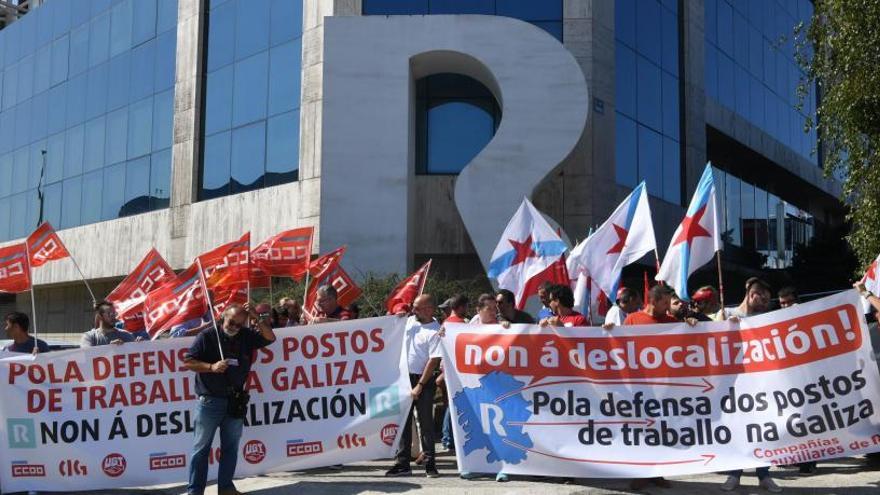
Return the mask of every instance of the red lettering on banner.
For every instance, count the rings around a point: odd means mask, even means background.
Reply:
[[[842,305],[819,312],[800,316],[770,325],[737,331],[627,336],[604,336],[593,338],[571,338],[554,335],[495,335],[483,333],[460,333],[455,338],[456,363],[459,373],[485,374],[496,370],[522,376],[534,376],[533,381],[550,376],[602,379],[669,377],[696,377],[761,372],[790,368],[855,351],[862,346],[862,337],[857,324],[859,320],[856,308],[851,305]],[[556,355],[558,366],[549,366],[541,363],[541,356]]]
[[[104,380],[112,376],[114,378],[139,377],[187,371],[184,361],[186,347],[174,350],[135,352],[110,356],[96,356],[91,363],[94,380]]]
[[[47,382],[51,384],[65,383],[73,381],[82,382],[84,381],[83,375],[76,361],[69,361],[63,365],[63,371],[56,368],[56,363],[49,363],[45,365],[35,363],[26,365],[21,363],[15,362],[10,363],[8,383],[13,386],[19,376],[26,376],[31,384],[41,384]]]
[[[73,387],[71,390],[75,398],[76,410],[104,409],[118,407],[140,406],[157,403],[167,403],[196,400],[189,376],[177,379],[157,380],[149,383],[137,381],[135,382]]]

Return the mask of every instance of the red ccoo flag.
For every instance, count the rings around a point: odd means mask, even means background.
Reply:
[[[24,243],[20,243],[0,248],[0,292],[9,293],[14,293],[25,292],[31,288],[30,271],[28,263],[26,246]]]
[[[304,307],[314,314],[319,311],[317,304],[317,288],[323,285],[332,285],[337,291],[337,303],[341,306],[347,306],[352,303],[361,295],[362,291],[339,264],[339,263],[347,247],[343,246],[315,260],[310,266],[310,270],[312,278],[307,289]]]
[[[204,297],[205,292],[202,286],[198,265],[193,264],[183,272],[146,295],[144,302],[144,318],[147,331],[153,339],[173,326],[204,315],[207,311],[207,304]]]
[[[269,276],[290,277],[300,281],[309,268],[314,231],[314,227],[304,227],[285,231],[272,236],[254,249],[251,254],[252,263]]]
[[[137,266],[105,299],[114,304],[118,316],[124,323],[126,331],[136,332],[145,329],[144,314],[144,301],[150,291],[175,278],[174,272],[165,260],[155,249],[151,249]]]
[[[201,264],[208,288],[213,289],[219,287],[240,284],[246,285],[251,274],[250,261],[250,232],[247,232],[238,240],[220,246],[199,256],[198,260]]]
[[[424,265],[411,275],[398,284],[385,302],[386,310],[390,313],[397,313],[401,311],[408,311],[411,307],[416,297],[421,294],[424,288],[430,268],[432,259],[424,264]]]
[[[49,222],[44,222],[32,233],[28,237],[26,241],[32,267],[37,267],[41,266],[49,261],[62,259],[71,256]]]
[[[237,304],[242,305],[248,301],[247,284],[238,283],[231,285],[223,286],[213,290],[211,296],[211,301],[214,311],[215,317],[219,317],[227,307],[233,304]]]

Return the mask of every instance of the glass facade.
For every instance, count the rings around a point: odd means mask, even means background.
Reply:
[[[530,23],[544,30],[561,42],[563,38],[563,0],[401,0],[363,0],[362,11],[364,15],[423,15],[446,14],[471,14],[494,15],[516,18]]]
[[[207,20],[207,76],[204,105],[204,149],[199,196],[201,200],[233,194],[297,180],[298,170],[302,37],[302,2],[287,0],[210,0]]]
[[[50,0],[0,32],[0,241],[25,236],[43,219],[61,229],[167,207],[170,193],[171,141],[176,45],[177,0]]]
[[[719,197],[724,199],[721,217],[724,242],[751,251],[756,251],[766,257],[765,266],[769,268],[784,268],[791,265],[795,247],[799,245],[807,244],[814,236],[816,226],[814,217],[790,203],[759,187],[735,176],[715,168],[713,172]]]
[[[815,116],[817,99],[814,84],[807,95],[802,111],[797,110],[798,97],[796,91],[802,72],[794,58],[793,32],[797,23],[809,24],[814,9],[810,0],[790,0],[782,2],[775,0],[705,0],[705,84],[707,96],[744,118],[813,163],[818,163],[817,155],[812,154],[817,142],[815,130],[804,133],[805,115]]]
[[[621,185],[633,187],[644,180],[651,195],[675,204],[681,204],[682,167],[680,129],[680,98],[679,25],[678,4],[677,0],[620,0],[615,3],[615,95],[616,101],[615,120],[616,136],[615,140],[616,180]]]
[[[500,107],[490,91],[478,82],[468,77],[452,74],[439,74],[417,81],[416,169],[419,174],[457,174],[485,147],[494,135],[501,118]],[[546,31],[558,40],[562,42],[562,0],[528,0],[363,0],[363,15],[404,15],[477,14],[506,16],[526,21]]]

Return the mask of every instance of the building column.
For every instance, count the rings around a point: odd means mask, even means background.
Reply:
[[[205,86],[204,68],[206,27],[206,0],[179,0],[178,12],[176,62],[174,97],[173,132],[170,207],[171,235],[169,262],[172,266],[181,266],[185,263],[186,239],[190,221],[190,205],[198,200],[199,170],[201,159],[202,121],[202,92]]]

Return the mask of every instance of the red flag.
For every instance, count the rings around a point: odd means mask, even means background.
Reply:
[[[527,301],[530,296],[537,293],[538,288],[545,282],[549,282],[566,286],[570,286],[570,280],[566,264],[564,255],[548,266],[542,271],[527,280],[522,293],[525,295],[517,301],[517,308],[521,310],[525,307]]]
[[[304,276],[309,267],[314,231],[314,227],[304,227],[285,231],[272,236],[254,249],[251,254],[252,263],[257,266],[269,276],[291,277],[299,281]]]
[[[311,277],[315,277],[337,265],[346,251],[346,246],[343,246],[331,252],[318,258],[310,263],[309,270]]]
[[[251,257],[250,284],[251,288],[271,288],[271,278],[262,268],[255,263],[253,257],[254,254],[252,250]]]
[[[317,288],[323,285],[332,285],[337,291],[337,303],[341,306],[347,306],[352,303],[361,295],[362,291],[339,264],[339,262],[347,247],[343,246],[325,255],[311,263],[310,268],[312,279],[309,284],[304,307],[314,314],[319,311],[317,304]]]
[[[183,272],[154,290],[148,293],[144,301],[144,318],[147,330],[151,337],[155,338],[160,334],[173,326],[204,315],[207,311],[207,306],[204,296],[205,292],[202,285],[198,265],[193,264]]]
[[[11,293],[25,292],[31,288],[30,271],[28,263],[26,247],[25,243],[20,243],[0,248],[0,292]]]
[[[248,300],[247,284],[239,283],[236,284],[223,286],[211,291],[211,301],[215,315],[215,317],[219,317],[228,306],[232,304],[245,304]]]
[[[240,283],[247,284],[251,272],[250,267],[250,231],[237,240],[220,246],[197,257],[200,263],[209,289],[225,286],[235,285]]]
[[[174,279],[175,275],[172,269],[160,254],[155,249],[151,249],[137,266],[106,298],[106,299],[114,304],[118,316],[124,323],[126,331],[136,332],[145,328],[143,304],[148,293],[170,280]]]
[[[411,275],[399,283],[392,292],[385,303],[386,308],[389,313],[396,313],[401,310],[405,310],[411,307],[416,297],[423,291],[431,264],[432,259],[424,264],[424,265]]]
[[[28,250],[30,255],[30,262],[32,267],[39,267],[49,261],[61,259],[70,256],[64,245],[49,222],[44,222],[32,233],[28,237],[26,241]]]

